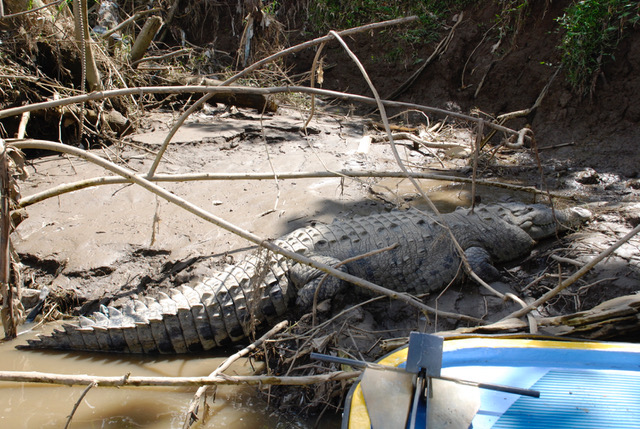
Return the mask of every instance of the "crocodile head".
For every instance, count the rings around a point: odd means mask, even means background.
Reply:
[[[503,203],[485,207],[485,210],[522,229],[532,238],[536,240],[554,235],[557,231],[568,230],[576,227],[584,223],[592,217],[592,212],[583,208],[575,207],[567,209],[557,209],[553,210],[548,206],[540,204],[508,203]]]

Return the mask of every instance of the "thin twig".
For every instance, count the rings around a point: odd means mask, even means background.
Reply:
[[[131,67],[136,67],[139,63],[154,61],[160,61],[189,53],[191,49],[182,49],[170,52],[166,54],[157,56],[151,56],[142,58],[131,63]]]
[[[250,345],[244,348],[240,351],[229,357],[210,374],[209,377],[216,377],[224,371],[229,368],[232,363],[253,351],[262,345],[266,340],[287,327],[289,322],[283,321],[276,325],[261,337]],[[202,396],[205,395],[211,386],[203,386],[199,387],[192,400],[187,411],[183,425],[184,429],[190,428],[194,421],[198,421],[197,412],[198,414],[197,406]]]
[[[86,387],[79,398],[74,405],[65,425],[64,429],[68,428],[75,413],[80,404],[87,394],[91,388],[98,386],[98,382],[94,381]]]
[[[329,273],[342,280],[411,305],[425,312],[433,313],[435,310],[412,297],[380,286],[374,283],[343,272],[298,253],[284,249],[279,246],[233,224],[185,200],[144,178],[137,175],[131,170],[112,163],[89,152],[70,146],[52,142],[37,140],[14,142],[13,146],[19,148],[41,149],[50,150],[73,155],[91,162],[123,177],[149,191],[195,215],[262,247],[303,264],[308,265],[321,271]],[[453,313],[440,312],[440,316],[479,323],[486,323],[479,319],[468,316],[463,316]]]
[[[291,47],[278,52],[251,65],[240,72],[221,83],[220,86],[227,86],[264,65],[288,54],[302,50],[312,46],[332,40],[332,36],[326,36]],[[177,120],[165,138],[149,171],[146,177],[152,177],[155,173],[162,157],[171,140],[177,131],[184,123],[188,117],[213,96],[214,93],[208,93],[203,96],[185,111]],[[415,15],[410,17],[397,19],[361,26],[339,32],[344,35],[367,31],[388,26],[397,25],[414,21],[418,19]]]
[[[315,87],[316,77],[316,72],[321,53],[326,43],[321,43],[317,50],[313,61],[311,70],[310,75],[310,85],[312,88]],[[307,128],[313,117],[315,110],[315,95],[311,95],[311,107],[308,118],[302,128],[306,132]],[[318,82],[321,84],[323,82]]]
[[[40,7],[19,12],[7,15],[0,17],[5,19],[19,17],[17,16],[21,16],[42,10],[49,7],[57,5],[61,3],[66,0],[57,0],[57,1],[50,3]]]
[[[383,248],[378,249],[346,259],[333,266],[336,269],[346,264],[385,252],[395,249],[400,244],[395,243],[391,245]],[[320,289],[326,280],[329,274],[324,274],[318,284],[315,290],[313,298],[312,313],[312,327],[315,327],[316,323],[316,319],[317,301]]]
[[[164,10],[161,8],[151,8],[153,9],[143,10],[135,13],[135,14],[123,21],[119,24],[111,29],[99,36],[104,39],[105,39],[125,26],[139,18],[145,15],[152,13],[158,12]]]

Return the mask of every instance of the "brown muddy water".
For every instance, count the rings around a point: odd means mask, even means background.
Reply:
[[[0,343],[0,371],[32,371],[62,374],[85,374],[105,376],[119,376],[129,373],[133,376],[207,376],[226,358],[201,354],[177,357],[150,357],[32,351],[15,350],[16,345],[25,343],[27,339],[36,335],[32,332],[21,335],[14,341]],[[182,428],[185,413],[195,392],[195,388],[164,388],[142,387],[120,388],[98,387],[90,390],[77,409],[69,428],[123,428]],[[30,383],[0,382],[1,409],[0,418],[0,428],[64,428],[69,415],[86,386],[72,387]],[[220,386],[213,404],[204,422],[195,423],[194,428],[230,428],[234,429],[312,427],[313,423],[281,415],[268,408],[265,398],[252,387]],[[246,360],[241,360],[228,370],[226,374],[250,375],[252,371],[251,364]],[[322,428],[338,427],[338,416],[323,423]]]

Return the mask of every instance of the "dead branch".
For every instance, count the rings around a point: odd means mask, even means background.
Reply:
[[[432,148],[440,149],[461,148],[466,148],[467,146],[461,144],[453,143],[437,143],[429,142],[415,135],[408,132],[400,132],[396,133],[392,133],[392,138],[395,140],[401,140],[406,139],[425,147]],[[378,136],[370,136],[373,143],[374,142],[385,142],[389,141],[389,137],[386,135],[382,135]]]
[[[154,182],[178,182],[212,180],[270,180],[277,176],[280,180],[295,179],[307,179],[341,177],[359,178],[363,177],[372,178],[406,178],[405,172],[381,171],[360,171],[340,170],[334,171],[249,173],[210,173],[160,174],[154,175],[150,180]],[[49,198],[94,186],[129,183],[128,179],[118,176],[105,176],[63,184],[44,191],[21,198],[18,203],[18,207],[26,207]],[[534,187],[484,180],[476,180],[477,185],[487,186],[508,189],[515,191],[531,193],[535,195],[548,195],[547,192],[539,190]],[[468,178],[429,173],[409,172],[409,176],[419,179],[429,179],[463,183],[472,183],[472,179]],[[554,193],[550,193],[552,197],[562,199],[573,199],[574,197]],[[6,139],[10,143],[18,143],[16,139]]]
[[[310,87],[315,87],[316,79],[316,73],[318,76],[318,82],[321,86],[323,82],[323,72],[322,61],[320,57],[326,43],[321,43],[317,50],[312,63],[312,67],[310,73]],[[302,127],[305,133],[307,128],[313,117],[315,110],[315,95],[311,95],[311,108],[307,119],[303,127]]]
[[[153,15],[147,19],[140,33],[137,37],[133,46],[131,49],[129,60],[134,68],[143,57],[157,32],[162,24],[162,18],[156,15]]]
[[[552,317],[540,317],[535,319],[538,325],[546,333],[561,336],[569,336],[578,338],[599,339],[605,339],[638,332],[640,328],[640,294],[631,294],[606,301],[588,310],[570,314]],[[526,322],[516,318],[506,318],[488,325],[456,329],[452,331],[444,331],[436,334],[448,337],[469,334],[494,334],[524,332],[528,326]]]
[[[10,283],[10,240],[11,218],[10,214],[11,206],[10,202],[11,196],[10,184],[11,177],[9,171],[9,165],[7,149],[4,140],[0,138],[0,248],[0,290],[3,301],[2,309],[0,310],[2,322],[6,339],[15,338],[17,334],[16,323],[14,312],[14,302],[13,289]]]
[[[240,72],[221,83],[221,86],[227,86],[239,79],[263,66],[265,64],[272,62],[281,57],[307,48],[319,44],[332,40],[330,35],[324,37],[318,38],[280,51],[251,65]],[[165,151],[178,129],[183,125],[187,118],[208,100],[213,96],[210,94],[206,94],[189,107],[176,121],[174,125],[165,138],[157,154],[154,162],[150,168],[147,177],[152,177],[155,173]],[[397,25],[414,21],[419,18],[414,16],[370,24],[341,31],[340,34],[346,35],[366,31],[370,31],[375,29],[393,25]]]
[[[276,325],[261,337],[250,345],[226,359],[220,366],[209,375],[209,378],[216,377],[228,368],[233,362],[255,350],[263,344],[265,340],[266,340],[287,327],[288,323],[286,320]],[[210,386],[201,386],[198,389],[188,408],[183,425],[185,429],[189,428],[194,422],[198,420],[198,405],[202,396],[208,392]]]
[[[634,236],[640,232],[640,224],[631,231],[615,243],[595,257],[579,270],[560,284],[526,307],[522,309],[512,313],[501,320],[513,318],[519,318],[533,310],[557,295],[569,286],[574,283],[600,262],[614,252],[614,251],[627,242]]]
[[[498,116],[497,119],[499,123],[504,123],[508,120],[518,117],[527,116],[537,108],[538,108],[548,92],[549,89],[554,80],[561,69],[561,67],[558,67],[545,86],[541,91],[536,100],[532,106],[526,109],[512,112],[504,114]]]
[[[456,23],[451,28],[449,32],[438,44],[432,53],[414,73],[394,91],[384,98],[391,100],[397,97],[406,91],[422,73],[429,64],[435,59],[445,53],[453,38],[456,29],[463,20],[463,13],[461,12],[458,17]]]
[[[132,67],[137,67],[140,63],[152,61],[162,61],[171,58],[184,55],[190,53],[191,49],[186,48],[167,53],[163,55],[154,56],[150,56],[139,59],[131,63]]]
[[[617,337],[630,334],[640,330],[640,294],[632,294],[611,299],[602,303],[591,309],[567,315],[539,319],[539,325],[548,327],[555,335],[576,336],[593,339],[604,339],[610,337]]]
[[[59,374],[30,371],[0,371],[0,381],[14,382],[51,384],[72,386],[79,385],[90,385],[96,382],[98,387],[140,387],[145,386],[168,387],[216,385],[308,385],[356,378],[362,373],[359,371],[337,371],[324,374],[305,376],[285,376],[281,377],[268,375],[260,376],[238,376],[220,375],[216,377],[164,377],[132,376],[128,374],[123,376],[104,376]]]
[[[222,94],[258,94],[267,95],[283,93],[302,93],[319,95],[373,105],[378,103],[374,98],[336,91],[298,86],[287,86],[264,88],[259,88],[240,86],[223,86],[224,82],[219,86],[214,87],[208,86],[167,86],[123,88],[119,89],[99,91],[81,95],[69,97],[0,110],[0,119],[21,114],[25,112],[49,108],[53,108],[78,103],[122,96],[150,94],[178,94],[191,93]],[[382,104],[387,107],[395,107],[411,109],[458,119],[473,123],[480,122],[480,118],[438,108],[410,103],[382,100]],[[485,122],[485,126],[511,135],[519,133],[517,131],[493,122]]]
[[[343,272],[298,253],[284,249],[209,212],[179,197],[128,169],[114,164],[87,151],[66,145],[42,140],[31,140],[12,143],[13,147],[27,149],[45,149],[73,155],[86,160],[121,176],[168,201],[199,217],[262,247],[303,264],[311,266],[319,270],[332,275],[342,280],[364,288],[379,294],[385,295],[392,299],[397,299],[428,313],[432,313],[436,310],[424,304],[411,296],[393,291],[371,282]],[[468,316],[463,316],[453,313],[440,312],[440,316],[484,324],[482,320]]]
[[[103,39],[107,39],[110,35],[118,31],[127,25],[141,17],[148,14],[162,11],[162,8],[153,8],[150,9],[139,11],[116,26],[108,30],[104,33],[99,36]]]

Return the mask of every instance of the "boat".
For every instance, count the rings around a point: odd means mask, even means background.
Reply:
[[[342,429],[442,428],[479,429],[548,428],[640,428],[640,344],[570,340],[554,338],[474,337],[444,339],[432,335],[412,333],[408,346],[394,351],[373,365],[363,364],[366,368],[359,382],[354,385],[347,396],[342,424]],[[430,359],[436,362],[422,362]]]

